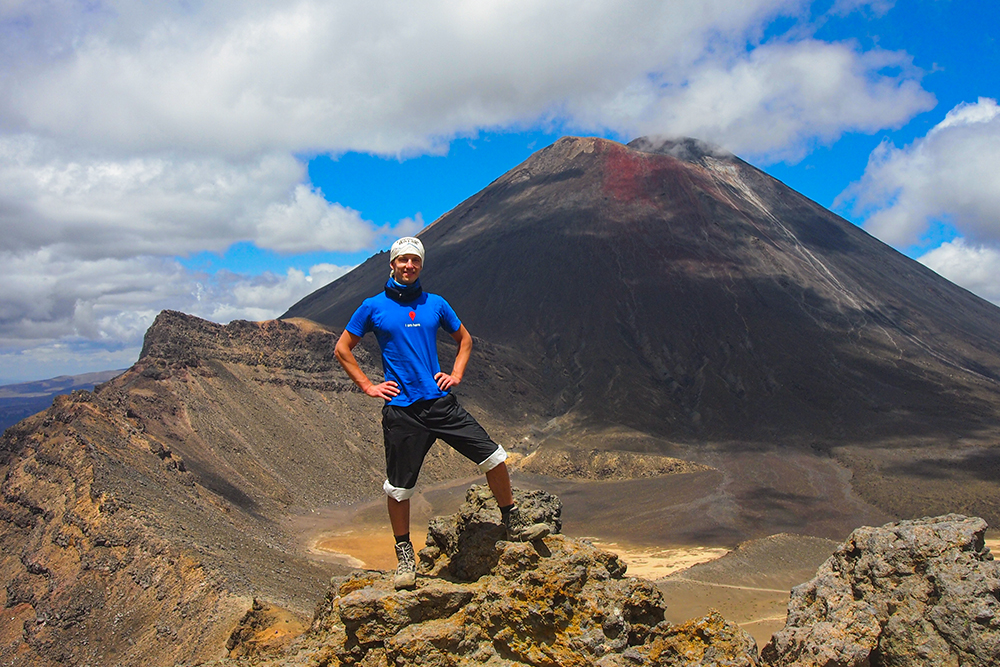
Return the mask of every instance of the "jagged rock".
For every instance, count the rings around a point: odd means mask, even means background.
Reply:
[[[279,653],[286,648],[293,639],[302,634],[305,629],[296,618],[283,609],[254,598],[252,605],[230,636],[226,646],[232,657],[246,657]]]
[[[785,628],[774,635],[761,654],[768,665],[867,667],[871,665],[942,665],[983,666],[1000,664],[1000,568],[984,544],[985,520],[949,514],[945,516],[888,524],[880,528],[859,527],[819,570],[814,579],[793,589]]]
[[[647,653],[648,664],[693,667],[750,667],[759,665],[756,644],[749,635],[713,609],[708,615],[656,633],[650,641]],[[643,664],[626,655],[633,662],[607,663],[628,665]]]
[[[710,665],[757,666],[757,647],[749,635],[717,614],[674,627],[662,620],[666,606],[660,592],[648,581],[624,576],[625,566],[615,555],[559,534],[534,543],[497,542],[497,563],[492,571],[475,582],[451,582],[421,575],[414,591],[394,591],[391,574],[366,572],[335,581],[299,653],[324,650],[342,664],[399,665],[592,665]]]
[[[318,607],[311,630],[283,656],[258,660],[255,664],[396,665],[428,665],[439,666],[490,665],[498,667],[599,665],[605,667],[724,665],[732,667],[758,666],[756,644],[748,634],[716,613],[676,627],[664,621],[666,605],[661,593],[651,582],[625,576],[626,566],[616,555],[557,533],[531,543],[494,541],[491,570],[472,581],[448,580],[448,564],[463,560],[465,546],[481,550],[486,535],[496,531],[499,514],[486,500],[487,490],[473,486],[459,514],[434,520],[430,539],[441,540],[437,560],[424,562],[442,569],[441,576],[421,574],[413,591],[395,591],[391,573],[368,571],[334,579],[324,602]],[[516,499],[534,520],[549,520],[558,529],[559,499],[544,492],[516,492]],[[238,644],[232,655],[241,655]]]
[[[456,514],[433,518],[429,524],[425,548],[420,551],[419,572],[436,575],[446,572],[461,581],[474,581],[488,573],[497,565],[499,553],[493,546],[505,537],[505,530],[501,523],[501,514],[494,498],[488,487],[474,484],[467,492],[465,501]],[[555,496],[540,490],[526,491],[514,489],[515,500],[523,515],[533,523],[547,523],[553,533],[561,533],[561,520],[562,502]]]

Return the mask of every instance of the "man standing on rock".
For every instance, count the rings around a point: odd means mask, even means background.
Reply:
[[[514,504],[509,475],[505,463],[506,451],[491,439],[478,422],[461,406],[450,390],[461,382],[472,348],[472,338],[447,301],[440,296],[423,292],[419,281],[425,250],[419,238],[405,237],[394,242],[390,250],[390,276],[382,293],[366,299],[353,315],[336,345],[335,354],[349,376],[367,395],[387,401],[382,409],[387,478],[383,485],[399,563],[395,578],[396,589],[415,587],[415,553],[409,538],[410,501],[423,460],[438,437],[479,466],[501,510],[509,540],[527,541],[544,537],[549,531],[547,524],[529,524]],[[385,381],[376,385],[362,372],[352,351],[368,331],[374,332],[381,349]],[[451,373],[441,372],[436,341],[438,328],[443,328],[459,345]]]

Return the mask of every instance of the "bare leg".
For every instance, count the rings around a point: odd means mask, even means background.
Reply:
[[[409,533],[410,521],[410,499],[398,501],[387,495],[387,508],[394,536],[402,536]]]
[[[497,502],[498,506],[503,507],[509,506],[514,502],[512,494],[510,478],[506,463],[502,462],[486,473],[487,483]]]

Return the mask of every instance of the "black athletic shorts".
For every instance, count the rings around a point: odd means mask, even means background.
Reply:
[[[406,407],[384,405],[382,422],[385,447],[387,479],[383,487],[387,494],[400,501],[412,496],[419,472],[425,457],[433,443],[439,438],[479,466],[481,471],[487,472],[506,459],[505,451],[490,438],[482,427],[458,402],[455,396],[450,393],[444,397],[416,402]]]

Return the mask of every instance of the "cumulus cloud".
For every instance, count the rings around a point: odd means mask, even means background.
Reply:
[[[182,12],[172,3],[159,3],[139,18],[130,13],[131,29],[123,32],[117,21],[82,20],[72,37],[80,45],[42,67],[13,66],[7,81],[3,115],[28,131],[131,153],[181,148],[229,156],[312,149],[403,154],[433,150],[456,134],[561,115],[568,124],[621,131],[700,132],[703,139],[766,151],[818,137],[824,141],[845,131],[893,126],[929,104],[911,71],[889,76],[881,70],[906,64],[904,55],[810,42],[753,49],[767,23],[779,15],[804,14],[802,3],[791,0],[691,0],[667,3],[654,0],[524,3],[442,0],[420,3],[375,2],[300,2],[225,3],[211,12]],[[852,0],[844,9],[885,4]],[[121,5],[98,3],[108,13],[123,12]],[[814,128],[805,120],[813,111],[823,114]],[[767,132],[753,132],[758,120],[766,120]]]
[[[888,243],[904,248],[919,243],[938,225],[947,224],[957,232],[958,238],[943,244],[920,257],[920,261],[943,276],[983,297],[1000,304],[1000,171],[995,167],[1000,161],[1000,106],[991,98],[979,98],[977,102],[957,104],[926,136],[900,149],[885,140],[872,154],[862,178],[838,197],[835,206],[849,206],[862,218],[866,229]]]
[[[9,287],[0,294],[0,347],[15,347],[41,338],[78,337],[92,339],[137,340],[161,309],[176,309],[218,321],[274,318],[299,299],[347,272],[351,267],[317,264],[306,272],[291,267],[284,276],[267,272],[253,277],[224,271],[213,275],[189,271],[174,259],[144,256],[121,259],[80,260],[62,258],[47,250],[19,255],[0,253],[0,282]]]
[[[0,137],[0,215],[3,225],[0,249],[0,374],[4,379],[38,379],[41,375],[104,369],[128,356],[133,362],[144,332],[160,309],[172,308],[222,322],[234,319],[267,319],[278,315],[299,299],[348,269],[320,263],[307,272],[290,268],[286,275],[197,274],[184,269],[175,257],[205,251],[222,252],[239,241],[284,254],[324,251],[354,251],[383,244],[391,233],[413,233],[423,226],[419,217],[377,227],[353,210],[327,201],[318,190],[301,184],[305,167],[290,154],[267,154],[244,160],[164,154],[117,158],[70,150],[54,141],[22,134]]]
[[[636,102],[624,105],[621,122],[627,124],[627,115],[634,115],[636,133],[657,133],[658,128],[669,128],[672,134],[708,139],[742,155],[754,155],[767,160],[798,160],[816,143],[830,144],[848,131],[873,132],[881,128],[901,126],[919,112],[933,108],[934,97],[922,89],[908,55],[883,50],[861,51],[853,44],[804,40],[767,44],[720,63],[711,58],[692,69],[680,82],[652,80],[628,93]]]
[[[944,221],[956,228],[962,237],[974,244],[1000,245],[1000,171],[995,167],[1000,161],[1000,109],[994,99],[980,98],[977,102],[959,104],[924,137],[903,148],[884,142],[872,153],[862,179],[843,192],[835,205],[851,204],[855,212],[864,218],[866,229],[888,243],[903,246],[918,243],[933,223]]]
[[[76,360],[70,366],[86,370],[105,369],[110,359],[126,359],[128,365],[135,361],[145,331],[161,309],[175,309],[222,323],[237,319],[262,320],[277,317],[293,303],[349,271],[352,267],[318,263],[307,271],[291,268],[282,276],[268,272],[254,276],[222,272],[212,275],[189,271],[173,259],[147,256],[116,259],[83,260],[60,257],[49,249],[24,254],[0,253],[0,282],[6,286],[0,294],[0,359],[5,377],[14,377],[20,368],[37,377],[45,367],[54,375],[60,374],[59,364],[67,365],[70,357]]]
[[[199,303],[187,311],[214,321],[228,322],[234,319],[246,319],[256,321],[271,319],[279,315],[300,299],[348,272],[352,267],[324,263],[311,266],[307,272],[290,267],[284,276],[267,272],[253,277],[224,273],[215,276],[209,284],[199,283]]]
[[[371,247],[377,239],[413,234],[417,232],[424,226],[420,217],[404,219],[392,228],[386,225],[376,228],[362,219],[360,213],[349,208],[328,202],[319,190],[301,184],[296,186],[289,202],[275,202],[266,207],[257,225],[254,239],[257,246],[285,253],[303,253],[319,249],[351,251]]]
[[[919,261],[947,279],[1000,306],[1000,248],[981,245],[970,245],[961,238],[945,243],[920,257]]]
[[[52,141],[24,134],[0,138],[0,209],[3,213],[5,234],[0,249],[19,251],[53,247],[82,258],[174,255],[205,251],[223,251],[235,242],[250,241],[260,248],[282,252],[353,251],[371,246],[388,229],[377,229],[357,212],[325,200],[319,192],[300,183],[306,173],[302,164],[289,154],[268,154],[241,161],[213,157],[195,158],[166,154],[117,159],[70,152]]]

